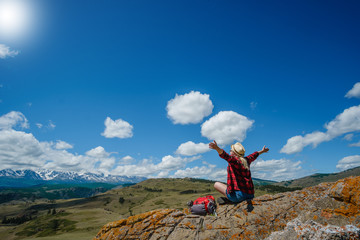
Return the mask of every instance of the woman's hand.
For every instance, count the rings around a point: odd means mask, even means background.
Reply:
[[[265,145],[261,151],[259,151],[259,154],[265,153],[269,151],[269,148],[265,148],[267,147]]]
[[[209,143],[209,148],[211,149],[215,149],[219,148],[215,140],[213,142]]]
[[[216,150],[219,154],[222,154],[223,150],[220,148],[218,146],[215,140],[213,142],[209,143],[209,148],[212,149]]]

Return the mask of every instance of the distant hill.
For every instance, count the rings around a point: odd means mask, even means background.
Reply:
[[[62,199],[83,198],[87,198],[107,191],[119,186],[106,183],[84,183],[80,184],[48,184],[37,186],[22,188],[0,188],[0,204],[8,202],[15,200],[28,201],[34,201],[37,199],[46,199],[51,200]],[[126,183],[125,186],[129,186]]]
[[[272,184],[274,185],[288,187],[294,188],[299,187],[303,188],[306,187],[314,186],[324,182],[336,182],[337,180],[345,178],[351,176],[360,176],[360,167],[356,167],[356,168],[349,169],[342,172],[336,173],[331,173],[325,174],[319,173],[315,174],[305,177],[293,180],[288,181],[284,181],[277,183]]]
[[[5,169],[0,171],[0,188],[13,187],[30,187],[43,184],[63,184],[100,183],[106,183],[116,185],[121,185],[127,183],[137,183],[145,180],[147,178],[141,177],[133,177],[114,175],[109,175],[90,173],[80,173],[68,171],[64,172],[63,171],[41,170],[36,171],[28,170],[19,170]]]
[[[278,182],[275,181],[267,180],[265,180],[256,178],[252,178],[254,185],[257,186],[270,185]]]

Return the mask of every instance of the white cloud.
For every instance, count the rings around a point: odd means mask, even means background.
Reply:
[[[339,161],[336,167],[338,169],[341,171],[343,171],[352,168],[360,166],[360,155],[355,155],[351,156],[345,157]]]
[[[45,169],[62,170],[62,171],[67,170],[80,171],[87,170],[94,172],[93,167],[95,163],[95,160],[82,155],[75,155],[66,151],[67,150],[62,150],[54,149],[52,144],[47,142],[41,142],[42,148],[42,154],[40,158],[45,160],[46,164],[43,166],[38,166]]]
[[[185,158],[179,157],[175,157],[170,155],[166,155],[168,156],[163,157],[161,162],[157,165],[158,168],[162,170],[174,170],[176,169],[185,167],[186,164],[195,160],[199,158],[200,157]]]
[[[121,157],[120,163],[123,164],[129,164],[135,161],[135,159],[129,155],[126,156],[122,158]]]
[[[360,82],[359,82],[355,84],[351,90],[349,90],[345,96],[345,97],[350,98],[354,97],[359,98],[360,98]]]
[[[8,57],[14,57],[19,54],[19,51],[11,50],[10,47],[7,46],[3,44],[0,44],[0,58],[3,59],[7,58]]]
[[[156,177],[166,177],[172,171],[181,169],[185,167],[187,163],[188,163],[200,158],[199,157],[183,158],[169,155],[162,158],[161,162],[155,165],[151,160],[145,159],[138,164],[118,166],[111,172],[114,174],[130,176]]]
[[[210,150],[208,144],[203,143],[199,143],[197,144],[191,141],[188,141],[188,142],[181,144],[176,151],[176,154],[178,154],[186,156],[191,156],[204,153]]]
[[[92,149],[86,152],[86,155],[97,158],[104,158],[109,156],[110,154],[109,152],[108,154],[102,146],[98,146],[98,147]]]
[[[360,147],[360,140],[359,142],[351,144],[348,145],[351,147]]]
[[[37,167],[45,165],[46,161],[44,157],[43,145],[31,134],[20,131],[16,131],[12,129],[8,129],[0,131],[0,164],[2,168],[30,168]]]
[[[250,120],[246,117],[235,112],[231,111],[221,111],[216,115],[211,118],[202,124],[201,129],[201,134],[206,137],[210,140],[214,140],[221,145],[225,145],[233,143],[235,140],[241,142],[246,138],[246,133],[252,126],[254,122],[253,120]]]
[[[104,157],[99,160],[99,166],[96,168],[98,169],[102,172],[107,174],[111,172],[112,168],[114,167],[116,163],[116,159],[113,157]]]
[[[333,120],[329,123],[325,125],[327,132],[330,136],[335,137],[339,136],[343,134],[352,132],[356,131],[360,131],[360,105],[358,106],[354,106],[344,110],[344,112],[340,114]]]
[[[111,153],[106,152],[104,148],[102,146],[98,146],[98,147],[92,149],[86,152],[86,156],[91,157],[90,159],[94,164],[94,168],[101,171],[102,172],[108,174],[116,165],[116,160],[114,157],[110,157]]]
[[[281,150],[280,152],[290,154],[301,152],[303,148],[309,145],[313,145],[314,148],[319,144],[325,141],[329,141],[341,135],[353,132],[360,131],[360,105],[358,106],[354,106],[344,110],[341,114],[337,115],[336,118],[324,126],[328,130],[325,132],[321,132],[317,131],[304,136],[295,136],[289,139],[286,144]]]
[[[20,124],[21,128],[29,128],[28,120],[26,118],[21,112],[13,111],[10,112],[0,117],[0,130],[3,129],[10,129]]]
[[[290,154],[296,153],[302,151],[305,146],[312,145],[314,149],[319,144],[322,142],[331,140],[330,136],[322,132],[312,132],[314,133],[307,134],[303,137],[304,136],[295,136],[289,139],[288,139],[287,143],[280,151],[280,152]]]
[[[39,123],[36,123],[36,125],[39,129],[43,127],[43,124]]]
[[[301,166],[301,161],[294,162],[290,160],[286,159],[272,160],[265,160],[259,159],[254,162],[251,165],[252,176],[256,178],[264,179],[269,180],[280,181],[298,178],[307,174],[302,170]]]
[[[80,155],[74,155],[64,150],[59,150],[54,148],[54,144],[50,142],[40,142],[30,133],[12,130],[4,130],[0,131],[0,164],[2,168],[23,169],[37,169],[41,168],[59,170],[66,170],[81,171],[85,169],[94,171],[94,169],[90,167],[94,165],[90,159]]]
[[[169,177],[169,171],[163,171],[159,172],[155,178],[165,178]]]
[[[115,138],[115,137],[123,139],[124,138],[131,138],[133,135],[133,131],[132,133],[133,128],[134,127],[127,122],[121,119],[113,120],[109,117],[107,117],[104,123],[105,125],[105,129],[103,133],[101,135],[107,138]]]
[[[59,141],[55,144],[51,142],[40,142],[30,133],[26,133],[22,131],[17,131],[13,129],[0,130],[0,165],[2,168],[21,169],[31,169],[35,170],[40,168],[64,171],[75,171],[82,172],[86,171],[91,172],[101,172],[107,174],[115,167],[115,158],[109,157],[109,154],[99,148],[97,150],[89,151],[90,155],[80,155],[67,152],[64,148],[70,147],[71,145],[63,141]]]
[[[70,149],[74,148],[72,147],[74,146],[64,141],[58,140],[56,143],[55,148],[59,150]]]
[[[227,171],[225,168],[223,169],[218,168],[214,165],[207,164],[206,162],[203,163],[207,165],[200,166],[196,166],[192,168],[180,169],[175,172],[173,176],[173,177],[180,178],[188,177],[195,178],[209,179],[214,180],[226,182],[227,176]]]
[[[166,108],[167,112],[168,118],[170,118],[174,124],[181,124],[200,123],[203,119],[205,117],[211,114],[214,107],[210,99],[208,94],[202,94],[197,91],[190,91],[192,92],[182,95],[176,95],[174,99],[169,100]]]

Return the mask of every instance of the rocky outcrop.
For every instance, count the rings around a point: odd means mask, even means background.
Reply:
[[[182,211],[170,209],[156,210],[109,223],[100,230],[94,240],[127,239],[213,239],[266,239],[270,240],[311,239],[360,239],[360,177],[350,177],[334,183],[325,183],[294,192],[284,193],[273,195],[264,195],[256,198],[249,202],[245,202],[235,205],[223,205],[218,207],[217,216],[198,216],[189,214],[187,210]]]

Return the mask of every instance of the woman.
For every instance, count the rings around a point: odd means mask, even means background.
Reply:
[[[216,142],[214,141],[211,143],[209,143],[209,148],[216,150],[221,158],[225,159],[228,163],[227,171],[228,175],[227,178],[227,185],[226,185],[217,181],[214,185],[215,189],[221,193],[225,196],[232,202],[237,203],[254,198],[254,187],[251,176],[250,168],[250,164],[261,154],[269,151],[269,149],[264,146],[261,151],[257,151],[245,157],[244,158],[245,150],[242,144],[238,142],[232,145],[231,148],[230,155],[226,153],[223,149],[219,148]],[[220,205],[222,203],[219,201]]]

